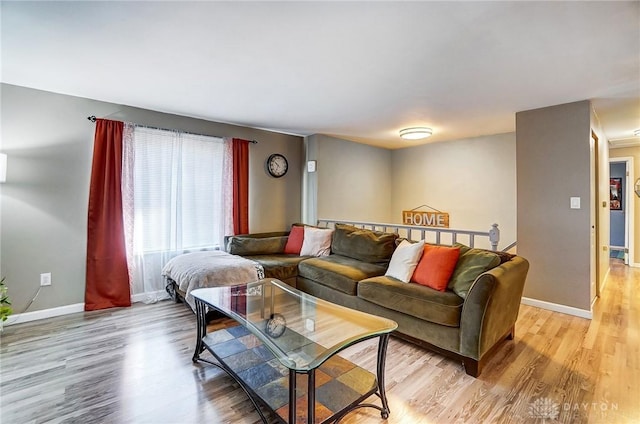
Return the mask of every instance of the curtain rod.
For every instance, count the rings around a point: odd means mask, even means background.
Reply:
[[[166,131],[170,131],[174,132],[179,130],[158,127],[146,126],[147,125],[134,124],[134,125],[145,128],[160,130]],[[195,133],[191,132],[185,131],[180,130],[179,132],[192,135],[209,137],[226,138],[219,136],[215,135]],[[92,115],[92,116],[87,117],[88,120],[95,123],[97,119],[96,116]],[[259,142],[255,140],[249,140],[247,141],[253,144],[257,144]]]

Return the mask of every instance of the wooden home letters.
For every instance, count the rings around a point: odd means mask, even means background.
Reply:
[[[402,211],[402,224],[409,225],[449,228],[449,214],[444,212],[430,212],[409,210],[407,211]]]

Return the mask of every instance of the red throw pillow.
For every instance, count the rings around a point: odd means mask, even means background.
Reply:
[[[285,254],[294,254],[299,255],[301,250],[304,238],[304,226],[293,226],[292,227],[285,246],[284,251]]]
[[[447,287],[449,280],[455,269],[459,257],[460,247],[433,246],[425,243],[423,254],[410,281],[424,285],[439,291],[445,291]]]

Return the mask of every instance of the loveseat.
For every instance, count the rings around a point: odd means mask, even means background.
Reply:
[[[399,323],[395,335],[462,362],[467,374],[475,377],[479,375],[484,365],[505,339],[513,339],[523,289],[529,265],[527,260],[522,257],[480,249],[474,249],[458,244],[450,248],[460,249],[452,276],[443,292],[421,284],[403,282],[386,274],[399,241],[397,234],[380,232],[337,223],[332,234],[330,255],[318,257],[285,252],[288,248],[289,232],[251,234],[228,237],[225,245],[227,252],[254,260],[263,265],[266,278],[277,278],[311,295],[348,307],[391,319]]]

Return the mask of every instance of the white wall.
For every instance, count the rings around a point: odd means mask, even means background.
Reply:
[[[449,214],[451,228],[481,231],[488,231],[493,223],[498,223],[501,231],[500,249],[516,241],[516,181],[515,132],[425,145],[392,151],[392,175],[391,222],[398,223],[402,222],[401,210],[409,210],[425,204]],[[490,247],[490,243],[478,241],[477,247]]]

